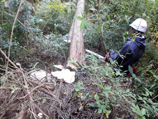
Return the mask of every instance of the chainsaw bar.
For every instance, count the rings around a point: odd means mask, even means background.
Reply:
[[[99,54],[94,52],[87,49],[85,51],[99,58],[104,60],[104,57],[100,55]]]

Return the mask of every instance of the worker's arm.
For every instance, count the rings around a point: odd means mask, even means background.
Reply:
[[[116,60],[118,63],[119,65],[125,57],[127,57],[128,54],[129,56],[130,48],[129,50],[130,41],[127,41],[126,44],[122,45],[124,46],[119,50],[119,53],[115,53],[114,51],[109,52],[109,54],[112,59],[112,60]]]

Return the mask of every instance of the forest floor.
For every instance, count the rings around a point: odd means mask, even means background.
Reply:
[[[10,68],[6,77],[5,73],[1,78],[2,78],[0,98],[1,105],[0,112],[0,118],[5,119],[13,118],[20,119],[27,119],[34,118],[49,119],[49,118],[53,119],[57,118],[70,119],[75,119],[88,118],[86,119],[95,118],[100,118],[101,115],[97,113],[97,107],[93,106],[90,106],[90,104],[95,104],[94,95],[95,93],[101,91],[92,82],[86,71],[78,70],[76,72],[75,81],[71,84],[67,83],[62,80],[58,79],[55,77],[51,76],[51,79],[48,81],[46,77],[45,80],[41,81],[37,79],[38,80],[33,80],[28,78],[30,70],[34,65],[38,62],[35,69],[38,70],[43,70],[48,73],[59,70],[52,65],[57,64],[65,65],[65,60],[57,55],[53,57],[45,54],[39,53],[33,53],[31,54],[24,54],[31,62],[23,60],[22,56],[18,62],[22,66],[18,69]],[[79,92],[75,91],[74,85],[76,85],[78,81],[82,82],[83,90]]]
[[[51,75],[49,79],[45,76],[44,80],[40,80],[36,79],[34,80],[29,77],[31,70],[45,70],[48,74],[53,71],[57,71],[60,69],[55,68],[53,64],[64,65],[66,64],[66,60],[62,57],[58,57],[61,56],[57,54],[52,56],[45,54],[35,52],[31,54],[26,54],[22,57],[19,57],[20,61],[16,61],[21,65],[18,69],[10,68],[6,77],[5,73],[1,78],[1,89],[0,96],[1,94],[0,101],[1,105],[0,110],[0,118],[5,119],[15,118],[18,119],[29,119],[33,118],[50,119],[100,119],[105,118],[105,114],[103,112],[99,114],[98,112],[98,108],[96,104],[96,100],[95,100],[93,95],[102,93],[101,89],[94,83],[96,79],[91,79],[91,78],[86,69],[80,69],[76,70],[75,81],[72,83],[67,83]],[[119,110],[115,109],[109,116],[109,118],[117,117],[116,116],[118,113],[121,118],[122,112],[115,113]],[[23,57],[27,57],[27,59],[31,59],[29,61],[23,60]],[[124,119],[133,119],[128,117],[124,117]],[[106,82],[102,84],[106,87]],[[107,78],[106,81],[111,80]],[[87,64],[90,63],[86,60]],[[100,65],[104,65],[104,61],[103,63]],[[75,89],[75,85],[77,89],[79,90]],[[34,69],[31,68],[34,67]]]

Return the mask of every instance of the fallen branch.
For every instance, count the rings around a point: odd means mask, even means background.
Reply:
[[[6,74],[7,74],[9,62],[10,52],[12,40],[14,30],[15,24],[17,20],[18,15],[20,11],[21,6],[23,2],[23,0],[21,0],[20,4],[18,8],[17,14],[16,14],[12,28],[10,39],[9,47],[8,52],[8,60],[6,70]]]
[[[22,105],[21,111],[19,113],[17,118],[15,119],[24,119],[24,118],[26,111],[27,108],[25,107],[24,109]]]
[[[62,86],[63,82],[63,78],[62,80],[61,78],[59,88],[58,90],[57,99],[59,99]]]
[[[10,57],[7,57],[5,53],[0,49],[0,51],[11,64],[17,69],[20,69],[8,58]]]
[[[41,110],[38,106],[38,104],[37,106],[34,102],[35,107],[43,114],[46,116],[47,119],[49,116]]]
[[[19,99],[23,99],[30,95],[32,92],[33,94],[33,90],[34,91],[43,85],[45,84],[40,84],[42,85],[39,85],[34,88],[30,91],[29,92],[29,93],[22,97],[18,98]]]
[[[63,81],[63,79],[60,79],[59,90],[58,88],[57,96],[58,101],[59,100],[61,89]],[[53,114],[54,119],[57,119],[55,117],[56,111],[54,111],[54,116]],[[56,102],[55,107],[57,107],[57,103]]]
[[[50,93],[43,89],[39,89],[39,90],[48,95],[54,98],[55,100],[56,101],[61,104],[60,100],[54,95]]]
[[[52,85],[54,83],[45,83],[40,87],[51,90],[52,91],[56,90],[55,89],[55,87],[48,86],[48,85]],[[41,82],[37,81],[33,81],[31,80],[30,82],[36,85],[40,85]]]
[[[0,90],[2,90],[13,89],[11,87],[0,87]]]

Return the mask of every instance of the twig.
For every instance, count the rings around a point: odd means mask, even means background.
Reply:
[[[43,27],[42,29],[43,31],[45,27],[51,19],[52,17],[55,13],[55,11],[52,16],[51,16]]]
[[[30,91],[29,92],[29,93],[22,97],[18,98],[19,99],[23,99],[30,95],[33,91],[37,89],[43,85],[45,84],[42,84],[35,87],[35,88]]]
[[[61,79],[60,82],[59,88],[58,91],[57,98],[58,100],[60,96],[61,88],[63,83],[63,79]]]
[[[100,119],[103,119],[104,112],[102,112]]]
[[[104,39],[103,32],[103,27],[105,23],[105,21],[102,25],[101,30],[101,34],[103,39]],[[106,44],[105,41],[103,41],[104,45],[104,46],[106,53],[108,53],[107,50]]]
[[[10,57],[7,57],[5,53],[0,49],[0,51],[5,57],[15,68],[20,69],[8,58]]]
[[[151,99],[153,100],[158,97],[158,95],[157,95],[153,98]]]
[[[36,116],[35,113],[33,112],[33,110],[35,110],[35,107],[38,108],[40,111],[41,112],[47,117],[49,116],[42,111],[38,106],[39,106],[34,103],[34,100],[33,100],[32,95],[31,96],[32,93],[36,89],[40,87],[45,84],[44,84],[39,85],[36,87],[33,90],[29,91],[29,89],[28,88],[26,92],[28,93],[25,96],[29,96],[30,102],[32,103],[33,109],[32,110],[34,118],[36,119]],[[28,85],[28,83],[27,82],[29,81],[26,78],[24,78],[24,83],[25,83],[25,85]],[[24,75],[24,73],[21,71],[22,75]],[[34,106],[36,106],[34,107]]]
[[[41,91],[54,98],[57,102],[61,104],[62,103],[58,100],[60,99],[56,99],[58,98],[54,95],[50,93],[43,89],[38,89]]]
[[[2,90],[13,89],[11,87],[0,87],[0,90]]]
[[[47,117],[45,118],[50,117],[48,115],[41,110],[38,106],[38,104],[37,106],[34,102],[35,107],[39,109],[39,111],[45,115]]]
[[[33,101],[34,103],[34,101],[30,92],[28,88],[26,91],[26,93],[29,95],[30,103],[32,103],[32,108],[31,109],[33,113],[32,113],[35,119],[37,119],[35,114],[34,111],[35,109]],[[27,87],[27,84],[28,86],[27,79],[24,77],[24,83]],[[24,74],[21,70],[21,74],[24,76]]]
[[[24,118],[26,111],[27,108],[25,107],[24,109],[22,105],[21,111],[19,113],[17,118],[15,119],[24,119]]]
[[[156,73],[158,70],[158,68],[157,68],[154,73]]]
[[[47,89],[48,89],[52,91],[56,90],[55,89],[55,87],[47,86],[49,85],[53,85],[55,83],[42,83],[45,84],[41,87]],[[31,80],[30,82],[36,85],[40,85],[41,82],[39,81],[33,81]]]
[[[54,98],[56,101],[61,104],[61,102],[59,101],[59,99],[54,95],[52,93],[50,93],[48,91],[45,90],[44,89],[48,89],[52,91],[54,91],[54,88],[51,88],[52,87],[46,86],[47,84],[50,85],[50,83],[46,83],[45,84],[41,86],[42,88],[40,88],[37,90],[42,91],[44,93]],[[31,81],[31,83],[34,83],[34,84],[39,85],[39,83],[34,81]],[[29,84],[30,84],[30,81]],[[43,88],[45,88],[43,89]]]
[[[62,85],[63,81],[63,79],[60,80],[59,88],[57,94],[57,99],[59,99],[61,90]],[[52,118],[56,119],[55,116],[56,111],[54,111],[54,116],[53,114],[54,117]],[[57,107],[57,103],[56,102],[55,107]]]
[[[16,14],[12,28],[10,39],[10,42],[8,52],[8,60],[6,69],[6,73],[7,75],[9,61],[10,53],[11,46],[12,42],[12,40],[14,29],[15,24],[17,20],[18,15],[22,4],[23,2],[23,0],[21,0],[20,4],[18,8],[17,14]]]
[[[143,70],[147,69],[149,66],[147,66],[145,67],[137,72],[137,73],[142,71]]]

